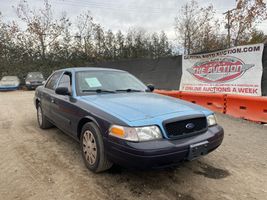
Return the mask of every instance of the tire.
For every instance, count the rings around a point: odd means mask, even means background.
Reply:
[[[53,125],[51,124],[43,113],[43,111],[40,103],[38,103],[37,108],[37,120],[38,124],[41,129],[47,129],[52,127]]]
[[[88,122],[83,126],[80,139],[80,143],[82,152],[82,156],[86,166],[89,170],[96,173],[104,171],[110,169],[113,164],[107,158],[104,147],[102,134],[101,133],[99,129],[94,123],[90,122]]]

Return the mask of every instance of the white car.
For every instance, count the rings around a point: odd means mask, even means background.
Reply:
[[[2,77],[2,78],[0,82],[0,90],[15,90],[19,89],[20,83],[20,81],[18,77],[16,76],[6,76]]]

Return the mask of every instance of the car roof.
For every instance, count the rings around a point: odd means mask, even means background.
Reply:
[[[120,72],[124,72],[126,71],[116,69],[108,68],[92,67],[77,67],[73,68],[66,68],[58,70],[56,71],[71,71],[75,72],[86,71],[112,71],[117,72],[115,71]]]

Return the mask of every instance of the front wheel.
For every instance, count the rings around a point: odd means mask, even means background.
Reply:
[[[38,103],[37,108],[37,118],[38,124],[41,129],[47,129],[53,126],[51,125],[53,124],[51,124],[43,113],[43,111],[40,103]]]
[[[104,147],[103,143],[103,139],[99,129],[98,128],[94,123],[90,122],[88,122],[83,126],[80,141],[83,159],[88,169],[94,172],[100,172],[104,171],[108,169],[112,166],[112,164],[107,158]]]

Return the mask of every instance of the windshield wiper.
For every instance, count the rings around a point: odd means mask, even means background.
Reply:
[[[116,92],[111,90],[99,89],[93,90],[87,89],[89,90],[82,90],[82,92],[90,92],[103,93],[114,93]]]
[[[129,88],[130,89],[123,89],[115,90],[119,92],[121,91],[124,92],[122,91],[129,92],[142,92],[142,90],[133,89]]]

